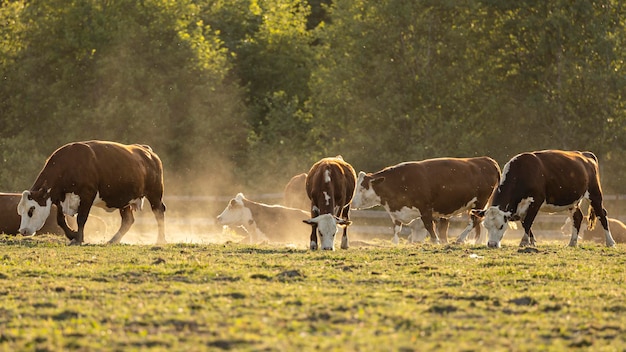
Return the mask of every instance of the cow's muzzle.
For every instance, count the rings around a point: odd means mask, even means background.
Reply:
[[[488,248],[499,248],[501,247],[500,242],[490,241],[487,244]]]

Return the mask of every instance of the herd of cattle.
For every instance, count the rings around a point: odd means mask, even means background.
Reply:
[[[536,245],[536,240],[531,228],[539,210],[551,213],[569,211],[570,246],[576,246],[583,223],[587,224],[584,240],[602,238],[607,246],[614,246],[616,242],[626,242],[626,226],[617,220],[608,218],[604,208],[597,157],[589,152],[546,150],[519,154],[506,163],[501,171],[496,161],[488,157],[464,158],[443,158],[401,163],[373,173],[359,172],[358,177],[352,166],[340,156],[322,159],[315,163],[308,172],[293,177],[285,188],[284,205],[269,205],[248,200],[240,192],[217,218],[219,224],[244,227],[251,242],[285,241],[296,233],[310,232],[310,249],[334,250],[335,234],[342,227],[341,249],[349,248],[348,227],[351,223],[350,209],[366,209],[382,205],[394,223],[393,243],[398,243],[401,226],[423,225],[433,243],[448,242],[449,218],[466,212],[469,216],[469,223],[457,238],[457,243],[464,243],[472,230],[480,237],[481,221],[488,232],[488,247],[500,247],[508,222],[520,221],[525,232],[519,246]],[[108,211],[119,210],[122,225],[108,243],[119,243],[134,222],[134,211],[142,209],[144,197],[148,199],[158,224],[157,244],[165,243],[163,189],[163,168],[160,158],[146,145],[127,145],[103,141],[87,141],[67,144],[59,148],[50,156],[30,189],[20,194],[0,194],[0,209],[3,213],[0,233],[32,235],[36,232],[62,233],[75,245],[84,243],[84,228],[92,206],[102,207]],[[589,209],[583,214],[581,206]],[[598,219],[601,226],[594,226]]]

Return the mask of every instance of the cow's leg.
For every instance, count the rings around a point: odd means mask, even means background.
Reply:
[[[423,222],[424,226],[426,230],[430,235],[431,241],[432,242],[436,244],[440,244],[440,240],[437,234],[434,230],[432,214],[423,214],[421,218]]]
[[[399,243],[399,233],[401,232],[402,228],[402,222],[396,219],[392,216],[392,218],[394,225],[394,236],[392,240],[392,243],[396,245]]]
[[[77,225],[78,229],[77,229],[75,237],[71,240],[70,245],[81,245],[84,241],[84,230],[89,214],[95,195],[92,197],[85,197],[85,202],[81,201],[78,208],[77,215]]]
[[[160,201],[158,206],[152,206],[152,210],[157,222],[158,230],[158,234],[156,244],[167,244],[165,236],[164,213],[166,209],[165,205]],[[132,217],[132,208],[131,210],[131,219]],[[130,224],[132,225],[132,221]]]
[[[468,224],[461,234],[459,236],[456,241],[457,244],[461,244],[465,242],[468,235],[471,231],[471,230],[476,228],[478,223],[478,228],[481,220],[476,217],[476,216],[470,213],[470,220]],[[479,230],[477,230],[477,234],[478,234],[479,234]],[[477,240],[479,236],[477,235],[476,240]]]
[[[601,200],[597,201],[591,200],[591,204],[604,230],[605,236],[605,242],[607,247],[615,247],[615,242],[610,232],[610,229],[608,223],[606,210],[601,206]]]
[[[527,246],[536,246],[536,241],[534,235],[531,230],[531,227],[538,212],[540,204],[542,204],[543,200],[540,202],[533,202],[529,207],[527,213],[525,217],[521,222],[524,229],[524,235],[520,243],[520,247]]]
[[[570,247],[574,247],[577,246],[578,237],[579,237],[580,230],[582,226],[583,215],[580,209],[581,208],[576,207],[571,213],[571,219],[572,227],[571,238],[569,244]]]
[[[343,228],[343,234],[341,244],[341,248],[343,249],[347,249],[349,248],[349,244],[347,232],[348,225],[344,225]],[[349,214],[350,206],[348,203],[341,211],[341,216],[339,216],[347,221],[349,221]]]
[[[123,237],[128,231],[133,223],[134,223],[134,219],[133,212],[130,206],[126,206],[120,210],[121,220],[121,224],[120,228],[117,232],[108,242],[110,244],[115,244],[119,243]]]
[[[319,246],[318,245],[317,226],[316,224],[312,224],[312,231],[310,237],[310,249],[313,250],[317,250]]]
[[[448,243],[447,232],[448,234],[449,223],[449,219],[445,218],[441,218],[436,221],[436,225],[437,233],[441,243]]]
[[[416,219],[412,221],[408,225],[411,230],[411,234],[409,236],[409,242],[411,243],[420,242],[424,242],[426,237],[427,233],[425,230],[423,223],[421,219]]]
[[[66,221],[65,215],[61,209],[63,209],[59,206],[57,206],[57,221],[58,225],[62,228],[66,236],[71,242],[72,243],[77,236],[77,231],[72,230],[68,225]]]

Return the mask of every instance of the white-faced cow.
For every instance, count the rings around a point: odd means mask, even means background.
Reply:
[[[21,193],[0,193],[0,233],[15,235],[19,233],[21,219],[20,214],[15,212],[22,197]],[[63,235],[64,233],[62,229],[58,226],[56,218],[57,214],[57,208],[53,205],[51,209],[50,216],[47,217],[43,225],[39,231],[41,233],[49,233],[59,235]]]
[[[359,173],[356,190],[352,205],[355,209],[364,209],[382,205],[387,211],[395,225],[393,242],[398,244],[398,237],[402,224],[408,224],[420,217],[433,243],[447,242],[447,231],[450,217],[474,209],[483,209],[500,178],[500,169],[496,161],[488,157],[477,157],[475,158],[441,158],[402,163],[388,167],[375,173]],[[475,228],[477,239],[480,235],[480,218],[470,214],[470,222],[458,238],[457,242],[464,242],[470,231]],[[434,221],[438,221],[436,233],[433,225]]]
[[[506,230],[506,222],[520,220],[525,232],[519,246],[536,245],[536,240],[530,228],[539,210],[552,213],[569,210],[573,219],[572,235],[569,245],[576,246],[583,216],[579,206],[584,197],[590,201],[589,219],[591,228],[598,216],[603,229],[607,246],[614,246],[615,242],[610,233],[603,201],[597,158],[593,153],[573,151],[546,150],[519,154],[511,159],[504,167],[501,182],[494,192],[488,210],[475,213],[484,217],[484,224],[488,232],[488,247],[499,247]]]
[[[582,241],[591,241],[601,243],[605,243],[605,238],[604,229],[596,224],[593,228],[589,228],[587,216],[584,215],[579,234],[582,233]],[[626,225],[618,219],[607,217],[610,232],[616,243],[626,243]],[[561,233],[568,235],[573,231],[572,227],[574,226],[571,217],[567,217],[565,222],[561,229]],[[582,226],[586,224],[586,228]]]
[[[245,198],[244,194],[238,193],[235,198],[231,199],[228,205],[217,218],[218,222],[223,225],[236,226],[241,226],[247,231],[251,243],[257,243],[265,240],[275,242],[287,242],[298,238],[298,234],[308,229],[308,225],[304,224],[303,221],[309,218],[309,214],[304,210],[286,207],[279,205],[269,205],[252,201]]]
[[[341,244],[341,249],[348,249],[347,226],[351,224],[349,217],[350,203],[354,194],[356,175],[352,166],[343,160],[341,156],[321,159],[312,166],[306,178],[306,191],[311,203],[311,218],[304,221],[312,226],[310,239],[310,249],[315,251],[318,247],[318,229],[321,240],[321,248],[325,250],[334,250],[334,240],[338,225],[343,225],[343,234]]]
[[[17,208],[22,217],[19,233],[26,235],[32,235],[41,228],[50,213],[52,204],[63,210],[57,214],[57,221],[72,244],[82,244],[84,240],[84,229],[91,207],[95,205],[110,211],[118,209],[122,218],[120,228],[108,243],[119,243],[134,221],[133,211],[142,208],[144,196],[149,201],[158,224],[158,232],[157,243],[165,243],[164,224],[164,213],[166,208],[162,201],[163,191],[163,171],[161,161],[148,145],[125,145],[113,142],[99,141],[86,141],[67,144],[59,148],[49,157],[30,190],[24,191]],[[77,214],[77,232],[69,228],[63,214],[72,216]]]
[[[310,206],[310,201],[307,196],[306,189],[306,181],[307,173],[302,173],[292,177],[286,185],[284,189],[284,195],[282,204],[287,207],[301,209],[308,209]]]

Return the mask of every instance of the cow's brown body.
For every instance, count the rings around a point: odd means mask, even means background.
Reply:
[[[23,196],[19,193],[0,193],[0,233],[15,235],[19,233],[21,219],[20,215],[16,212],[18,203]],[[53,205],[50,213],[43,226],[39,231],[41,233],[47,233],[59,235],[64,235],[64,231],[58,226],[56,218],[57,214],[57,207]]]
[[[545,150],[519,154],[511,159],[504,167],[502,181],[494,192],[490,205],[485,214],[485,226],[489,232],[489,247],[499,247],[508,221],[521,221],[525,233],[520,245],[535,245],[535,237],[530,229],[539,210],[554,212],[569,210],[572,214],[574,228],[570,242],[570,246],[576,245],[583,215],[579,207],[582,198],[588,198],[590,202],[590,220],[592,229],[596,215],[598,217],[605,233],[606,243],[609,246],[615,245],[609,230],[603,202],[597,157],[589,152]]]
[[[343,250],[348,248],[347,226],[349,223],[349,217],[350,203],[354,194],[356,182],[356,175],[352,166],[339,157],[321,159],[312,166],[306,177],[306,192],[311,202],[310,206],[312,219],[325,214],[330,214],[345,221],[345,225],[343,229],[342,246]],[[316,249],[318,245],[317,225],[312,223],[311,244],[312,249]]]
[[[283,205],[287,207],[295,208],[300,209],[310,209],[310,201],[307,196],[306,189],[306,181],[307,173],[302,173],[292,177],[286,185],[284,189]]]
[[[40,205],[44,205],[48,199],[63,212],[58,212],[57,220],[59,225],[73,244],[81,244],[84,239],[84,227],[93,204],[109,210],[119,209],[122,219],[120,229],[109,242],[118,243],[134,222],[133,211],[142,205],[141,200],[145,197],[149,201],[158,223],[158,236],[157,243],[165,243],[164,226],[164,218],[165,206],[162,201],[163,191],[163,173],[162,164],[159,158],[150,147],[142,145],[125,145],[113,142],[99,141],[71,143],[60,147],[49,157],[30,190],[23,193],[23,200],[34,200]],[[68,227],[62,213],[77,213],[78,231],[74,231]],[[70,195],[79,199],[79,203],[68,206],[72,199]]]
[[[448,219],[457,214],[474,209],[483,209],[500,178],[500,169],[496,161],[488,157],[478,157],[476,158],[441,158],[402,163],[388,167],[375,173],[360,173],[357,186],[357,191],[352,205],[356,208],[367,208],[381,204],[388,212],[395,224],[394,242],[397,242],[397,236],[401,228],[401,224],[408,224],[420,216],[433,242],[447,242]],[[480,218],[470,214],[471,223],[459,237],[462,242],[473,227],[480,236]],[[440,239],[433,226],[433,221],[439,221],[438,228]]]

